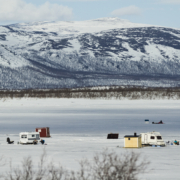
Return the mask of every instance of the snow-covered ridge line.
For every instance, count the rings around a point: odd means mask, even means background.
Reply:
[[[148,25],[142,24],[132,23],[127,20],[125,20],[117,18],[102,18],[100,19],[84,21],[69,21],[49,22],[40,22],[26,23],[22,23],[10,25],[10,27],[12,27],[17,30],[33,31],[52,32],[58,32],[61,34],[68,34],[68,35],[72,33],[74,34],[91,33],[97,32],[114,29],[121,28],[148,27],[152,26],[153,25]]]

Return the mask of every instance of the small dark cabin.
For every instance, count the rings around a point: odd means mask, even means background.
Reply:
[[[120,134],[111,133],[107,135],[107,139],[118,139],[119,135]]]

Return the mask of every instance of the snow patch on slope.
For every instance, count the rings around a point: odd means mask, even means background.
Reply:
[[[6,47],[5,46],[3,47],[0,43],[0,64],[3,66],[14,68],[18,67],[22,67],[25,66],[30,65],[27,60],[25,60],[22,56],[18,55],[14,52],[10,50]]]
[[[80,51],[81,46],[78,40],[79,39],[75,39],[67,41],[72,45],[72,47],[64,48],[64,51],[71,52],[75,51],[78,52]]]
[[[135,51],[134,49],[130,47],[128,43],[123,43],[122,46],[128,50],[127,52],[123,52],[123,53],[119,55],[124,56],[130,56],[131,60],[135,61],[139,61],[141,58],[145,56],[145,54],[139,51]]]

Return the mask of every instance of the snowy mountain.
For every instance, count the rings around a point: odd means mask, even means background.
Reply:
[[[40,22],[15,24],[7,26],[0,26],[0,89],[15,89],[38,88],[65,88],[91,86],[112,85],[127,85],[150,86],[161,86],[165,87],[180,86],[180,30],[171,28],[161,27],[132,23],[128,21],[115,18],[104,18],[95,20],[79,22]]]

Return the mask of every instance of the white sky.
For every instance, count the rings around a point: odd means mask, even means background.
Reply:
[[[180,0],[0,0],[0,25],[22,22],[43,21],[53,21],[70,20],[77,21],[94,19],[106,17],[117,17],[130,20],[131,22],[149,24],[163,26],[171,27],[180,28],[180,23],[179,19],[180,15]]]

